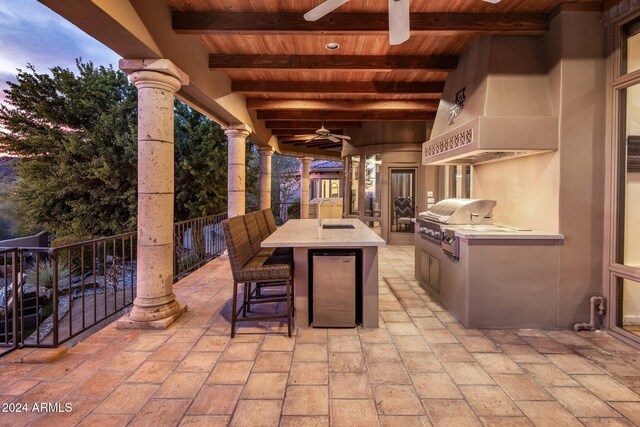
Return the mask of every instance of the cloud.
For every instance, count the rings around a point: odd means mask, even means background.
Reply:
[[[35,0],[0,0],[0,7],[0,75],[0,103],[4,99],[4,95],[1,91],[6,88],[6,80],[12,80],[16,73],[16,69],[25,69],[27,64],[32,63],[38,72],[44,72],[49,69],[58,66],[75,70],[75,60],[80,57],[86,62],[90,61],[97,65],[107,65],[112,64],[117,68],[118,55],[46,7]]]

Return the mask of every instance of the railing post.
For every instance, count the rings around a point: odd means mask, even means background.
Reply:
[[[53,309],[52,313],[53,319],[53,346],[57,348],[59,339],[58,332],[59,334],[58,327],[58,289],[58,258],[56,252],[52,251],[51,253],[53,264],[53,284],[52,295],[53,303],[52,301]]]
[[[12,324],[13,342],[14,348],[18,348],[18,312],[17,308],[18,288],[17,284],[18,280],[18,267],[17,258],[18,250],[14,249],[12,252],[12,297],[13,301],[12,314]]]

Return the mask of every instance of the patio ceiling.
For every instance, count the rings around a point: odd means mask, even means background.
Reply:
[[[542,35],[548,30],[550,17],[560,7],[587,11],[604,10],[600,0],[565,1],[559,0],[510,0],[494,5],[478,0],[436,0],[411,2],[411,38],[399,46],[390,46],[388,40],[387,1],[353,0],[316,22],[305,22],[302,15],[322,0],[165,0],[173,12],[172,26],[175,34],[193,36],[209,54],[209,69],[226,73],[231,80],[232,92],[246,95],[247,108],[276,135],[282,148],[305,146],[292,135],[311,133],[324,119],[328,128],[337,133],[366,121],[425,121],[433,119],[449,72],[456,68],[457,58],[475,37],[483,35]],[[324,47],[329,42],[339,42],[340,48],[332,52]],[[341,145],[324,142],[319,148],[335,149]]]

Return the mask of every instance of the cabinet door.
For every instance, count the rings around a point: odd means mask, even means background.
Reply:
[[[424,251],[421,251],[420,270],[420,278],[422,283],[429,286],[430,278],[430,255]]]
[[[433,257],[429,257],[429,286],[437,292],[440,293],[440,261]]]

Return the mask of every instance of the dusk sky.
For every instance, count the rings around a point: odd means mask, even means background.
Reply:
[[[15,80],[16,68],[25,69],[28,63],[33,64],[38,72],[45,72],[52,67],[59,66],[76,71],[75,64],[76,58],[81,57],[84,62],[90,61],[97,65],[107,65],[112,64],[116,69],[119,56],[99,42],[95,40],[36,0],[0,0],[0,103],[4,100],[5,94],[1,91],[7,87],[6,80]]]

